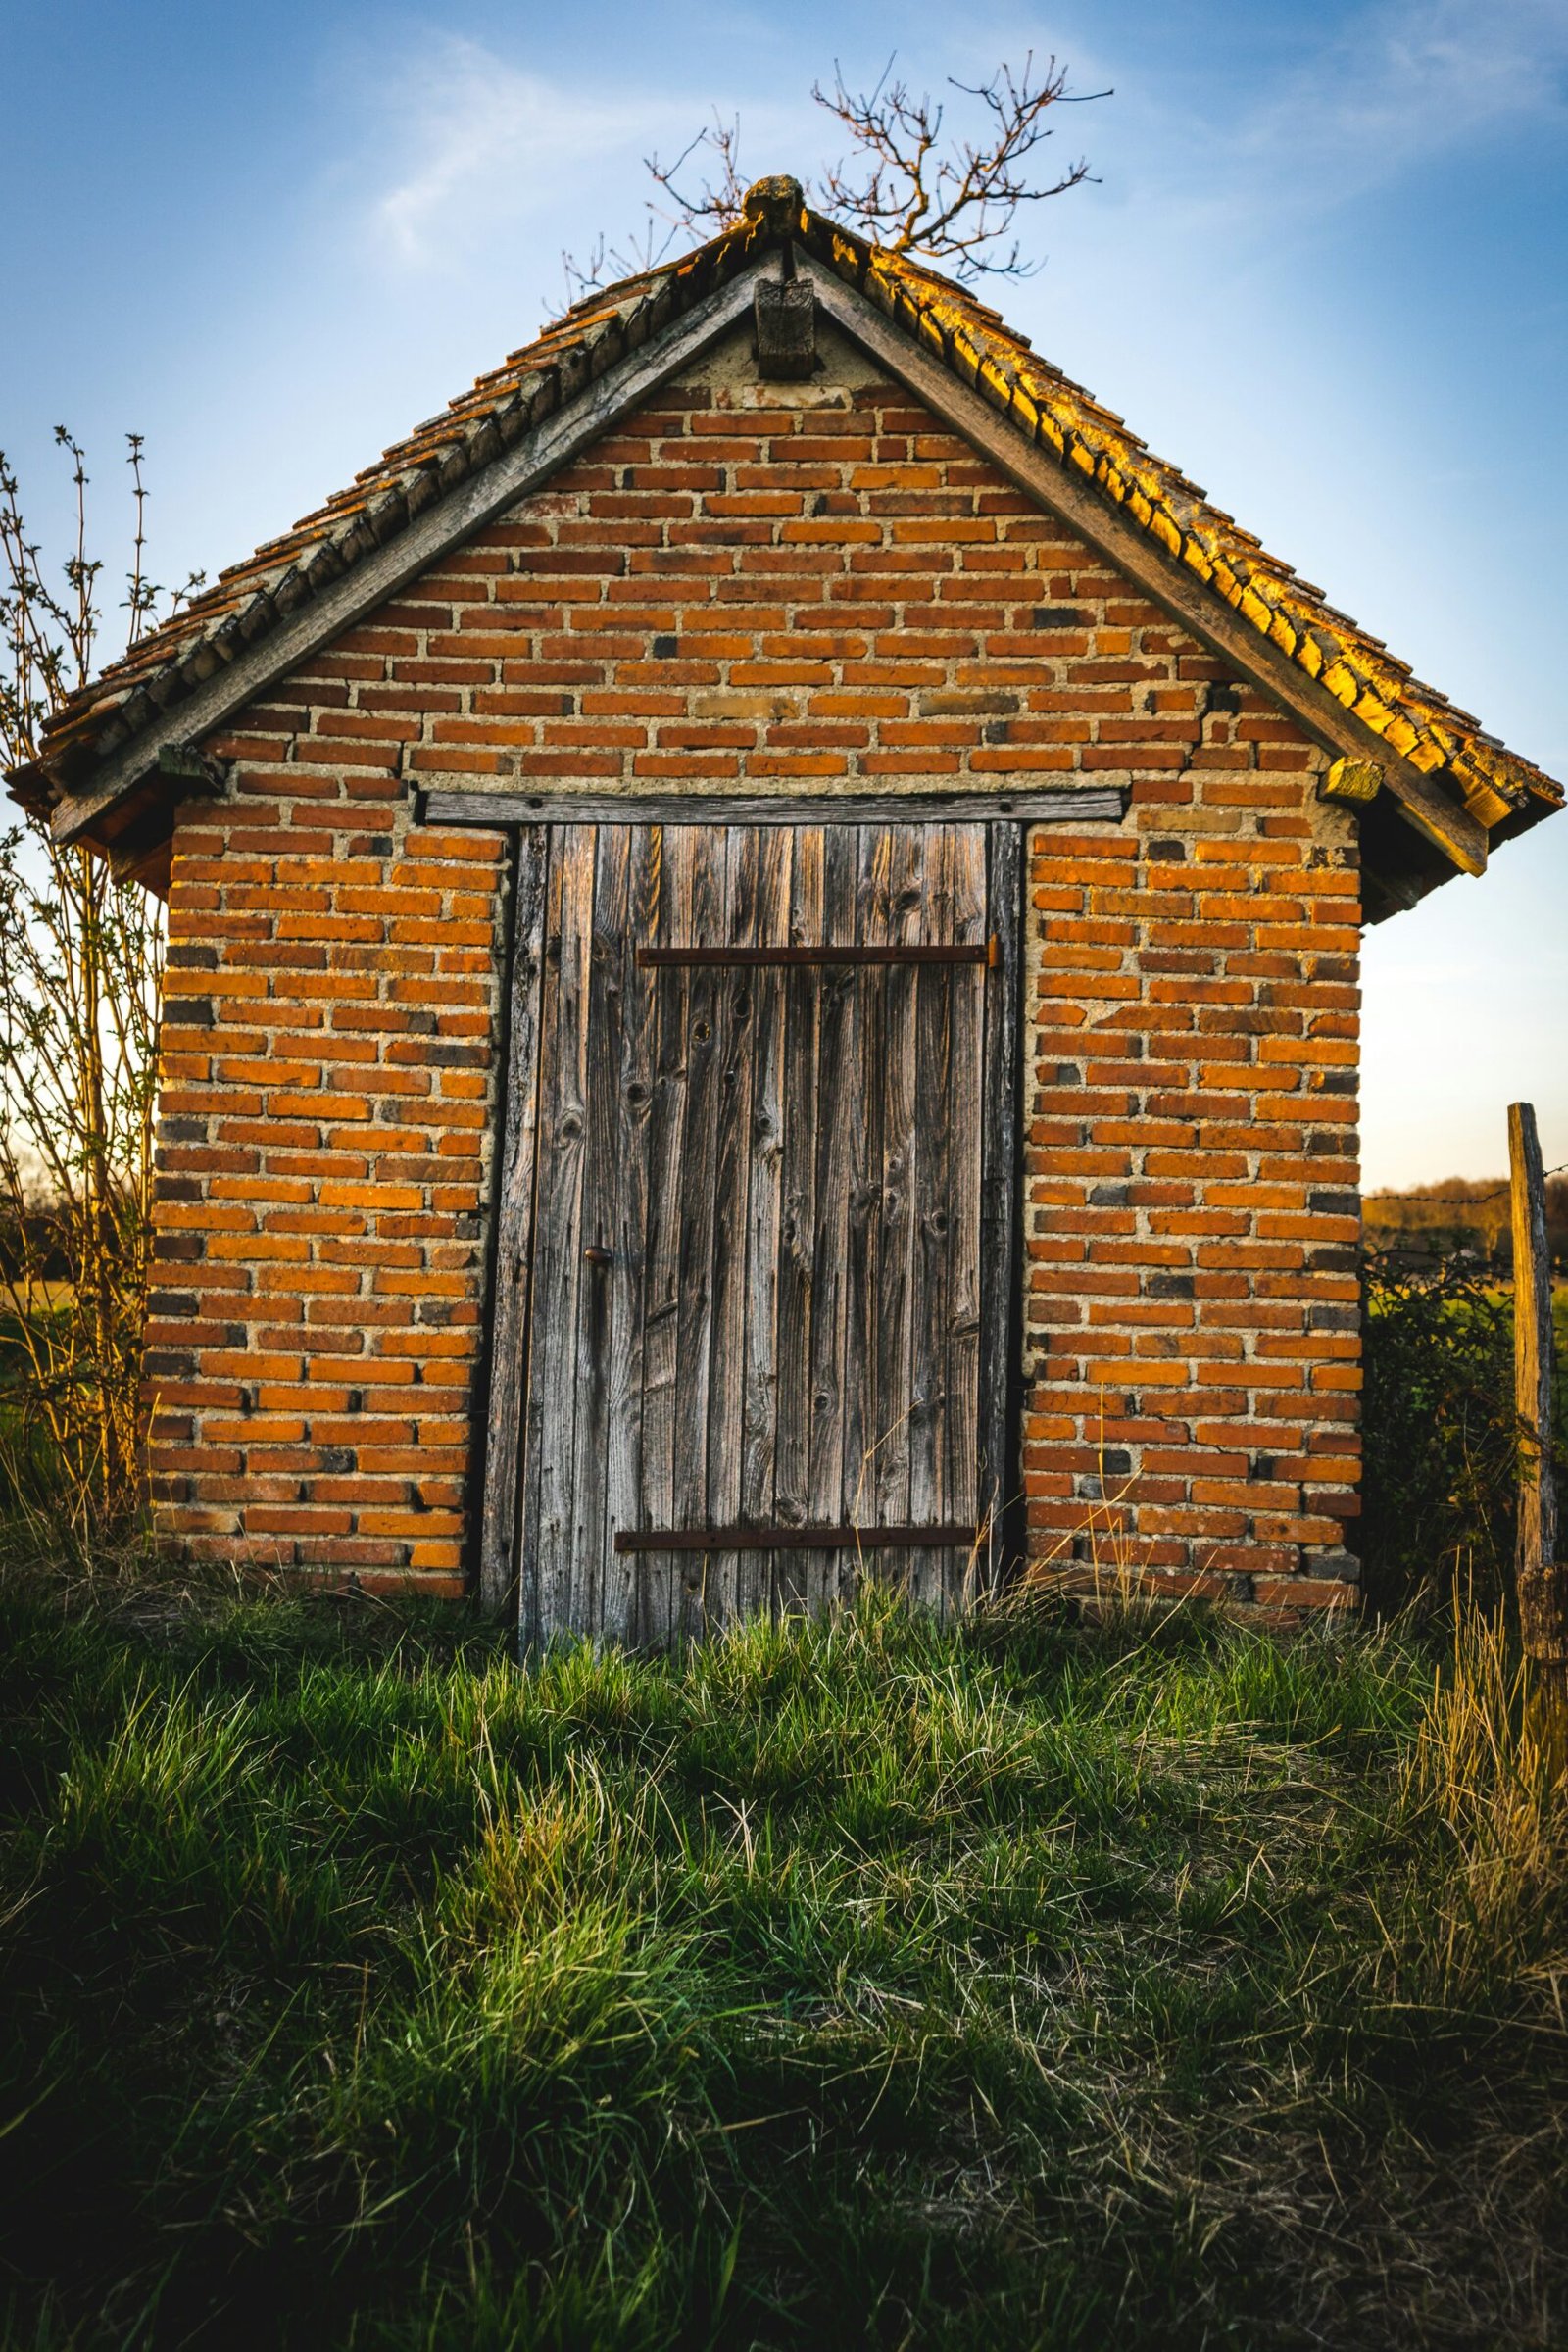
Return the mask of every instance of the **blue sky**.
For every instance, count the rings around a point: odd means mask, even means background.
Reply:
[[[851,82],[873,80],[892,50],[917,88],[974,78],[1031,47],[1068,60],[1076,88],[1116,93],[1068,117],[1056,144],[1086,152],[1101,182],[1038,210],[1029,226],[1044,271],[1002,295],[1010,318],[1276,549],[1512,746],[1568,777],[1568,667],[1560,548],[1568,528],[1568,11],[1565,0],[1384,0],[1302,9],[1278,0],[1072,0],[1070,5],[711,7],[474,0],[416,10],[347,0],[274,0],[265,11],[130,0],[3,0],[0,79],[9,96],[0,170],[10,286],[0,352],[0,443],[22,470],[37,531],[65,519],[50,427],[66,420],[89,446],[104,545],[119,545],[124,430],[148,436],[156,576],[220,566],[294,517],[521,340],[562,301],[561,251],[640,220],[647,150],[674,151],[714,108],[741,116],[746,172],[816,170],[834,149],[808,89],[840,58]],[[1369,1186],[1500,1170],[1508,1100],[1536,1101],[1548,1163],[1568,1159],[1568,814],[1368,937],[1365,1166]]]

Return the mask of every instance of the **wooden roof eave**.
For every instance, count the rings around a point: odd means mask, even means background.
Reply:
[[[1378,763],[1402,819],[1461,871],[1479,876],[1487,863],[1488,829],[1431,776],[1417,768],[1264,634],[1130,515],[1124,514],[1085,473],[1075,472],[1022,430],[1010,403],[1005,410],[958,379],[948,363],[902,334],[877,307],[819,263],[803,255],[801,265],[830,320],[987,457],[1019,487],[1077,532],[1239,675],[1292,713],[1312,739],[1335,756]]]
[[[640,344],[485,466],[420,511],[404,530],[386,539],[166,710],[104,760],[86,790],[63,793],[51,815],[55,838],[63,844],[100,837],[112,812],[161,771],[167,776],[191,746],[220,728],[272,684],[439,559],[542,483],[750,316],[760,262],[700,300],[662,333]]]
[[[1361,675],[1332,627],[1334,614],[1252,590],[1245,548],[1258,543],[1229,525],[1230,553],[1205,559],[1203,528],[1226,519],[1179,477],[1145,478],[1140,443],[1119,435],[1095,451],[1039,401],[1060,373],[1029,356],[1019,337],[993,343],[984,315],[936,298],[924,309],[871,253],[834,230],[825,253],[804,240],[795,249],[826,317],[982,453],[1041,507],[1065,521],[1227,665],[1287,710],[1331,757],[1378,764],[1384,781],[1378,802],[1400,821],[1366,828],[1385,887],[1377,909],[1391,912],[1453,871],[1483,872],[1489,848],[1552,811],[1547,779],[1524,791],[1505,753],[1504,801],[1463,756],[1447,765],[1444,736],[1429,741],[1388,697],[1388,681]],[[588,351],[575,314],[548,342],[556,395],[550,414],[439,482],[426,471],[405,521],[366,526],[348,551],[323,540],[314,561],[274,598],[264,579],[215,635],[149,681],[154,712],[95,760],[68,729],[42,762],[58,839],[87,841],[125,858],[127,826],[139,859],[156,798],[168,822],[195,746],[333,637],[550,475],[744,319],[775,245],[759,231],[702,249],[704,265],[724,244],[726,268],[694,270],[685,311],[674,295],[616,313],[615,335]]]

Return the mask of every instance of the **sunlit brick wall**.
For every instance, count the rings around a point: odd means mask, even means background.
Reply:
[[[1344,1546],[1358,1477],[1357,875],[1347,821],[1314,799],[1300,738],[1250,694],[1220,692],[1237,712],[1200,721],[1210,665],[1178,656],[1193,680],[1184,765],[1140,786],[1126,834],[1037,832],[1031,863],[1025,1208],[1027,1413],[1024,1461],[1032,1549],[1044,1573],[1112,1592],[1126,1571],[1156,1575],[1163,1588],[1279,1610],[1354,1604],[1356,1565]]]
[[[1290,722],[1228,684],[1210,658],[916,404],[831,345],[827,377],[805,387],[759,387],[738,345],[696,386],[665,392],[513,514],[339,640],[208,748],[233,762],[225,799],[185,805],[176,833],[152,1353],[154,1493],[167,1533],[199,1551],[458,1590],[474,1502],[471,1418],[483,1345],[487,1184],[494,1129],[505,855],[499,836],[415,827],[410,793],[434,784],[836,791],[961,781],[1131,781],[1130,824],[1038,829],[1031,862],[1025,1045],[1025,1473],[1032,1550],[1045,1572],[1102,1579],[1127,1564],[1274,1609],[1346,1597],[1340,1529],[1354,1474],[1356,869],[1349,820],[1315,798],[1315,755]]]

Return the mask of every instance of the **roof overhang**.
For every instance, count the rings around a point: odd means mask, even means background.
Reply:
[[[950,369],[900,333],[856,290],[808,260],[801,267],[808,272],[825,315],[902,383],[953,425],[1027,494],[1068,525],[1236,672],[1288,710],[1313,739],[1336,756],[1378,764],[1403,817],[1458,869],[1476,876],[1486,870],[1488,830],[1313,680],[1117,507],[1110,506],[1081,475],[1077,480],[1014,428],[1007,416],[955,378]]]
[[[439,466],[404,472],[390,494],[353,506],[348,525],[164,668],[90,742],[64,729],[61,747],[11,779],[14,796],[49,818],[59,842],[89,841],[120,870],[157,883],[177,801],[216,786],[201,746],[298,665],[560,470],[603,434],[753,318],[758,283],[776,267],[783,234],[754,222],[702,250],[708,274],[636,281],[635,300],[595,319],[552,361],[531,406],[468,437],[461,479],[442,489]],[[1029,498],[1070,527],[1227,667],[1290,713],[1334,763],[1353,769],[1372,919],[1412,903],[1453,872],[1483,873],[1489,847],[1550,812],[1511,783],[1502,792],[1416,764],[1388,739],[1385,706],[1362,702],[1384,724],[1367,724],[1348,669],[1312,674],[1287,648],[1303,642],[1233,574],[1222,592],[1200,554],[1172,527],[1161,534],[1126,468],[1106,490],[1107,463],[1042,437],[1042,403],[988,359],[986,340],[933,298],[923,313],[903,280],[858,259],[859,279],[845,270],[854,249],[837,233],[795,247],[795,264],[827,320],[987,458]],[[1522,761],[1539,794],[1556,789]],[[803,215],[806,230],[832,227]],[[943,282],[915,273],[916,289]]]
[[[375,549],[105,759],[88,782],[57,800],[50,822],[58,842],[93,841],[112,852],[124,827],[112,822],[116,814],[143,802],[148,784],[189,770],[191,747],[227,724],[259,696],[454,549],[541,486],[613,425],[750,318],[760,263],[703,299],[663,333],[612,367],[483,468],[419,513],[406,527]]]

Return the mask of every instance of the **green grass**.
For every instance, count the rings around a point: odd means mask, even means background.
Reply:
[[[874,1596],[834,1629],[750,1630],[671,1663],[563,1653],[526,1675],[461,1622],[294,1600],[204,1605],[31,1589],[2,1599],[0,2305],[14,2346],[1006,2346],[1543,2345],[1568,2341],[1568,2055],[1555,1970],[1568,1965],[1559,1843],[1537,1761],[1511,1729],[1494,1649],[1435,1695],[1431,1659],[1389,1639],[1277,1643],[1194,1619],[1089,1631],[1023,1616],[944,1634]]]

